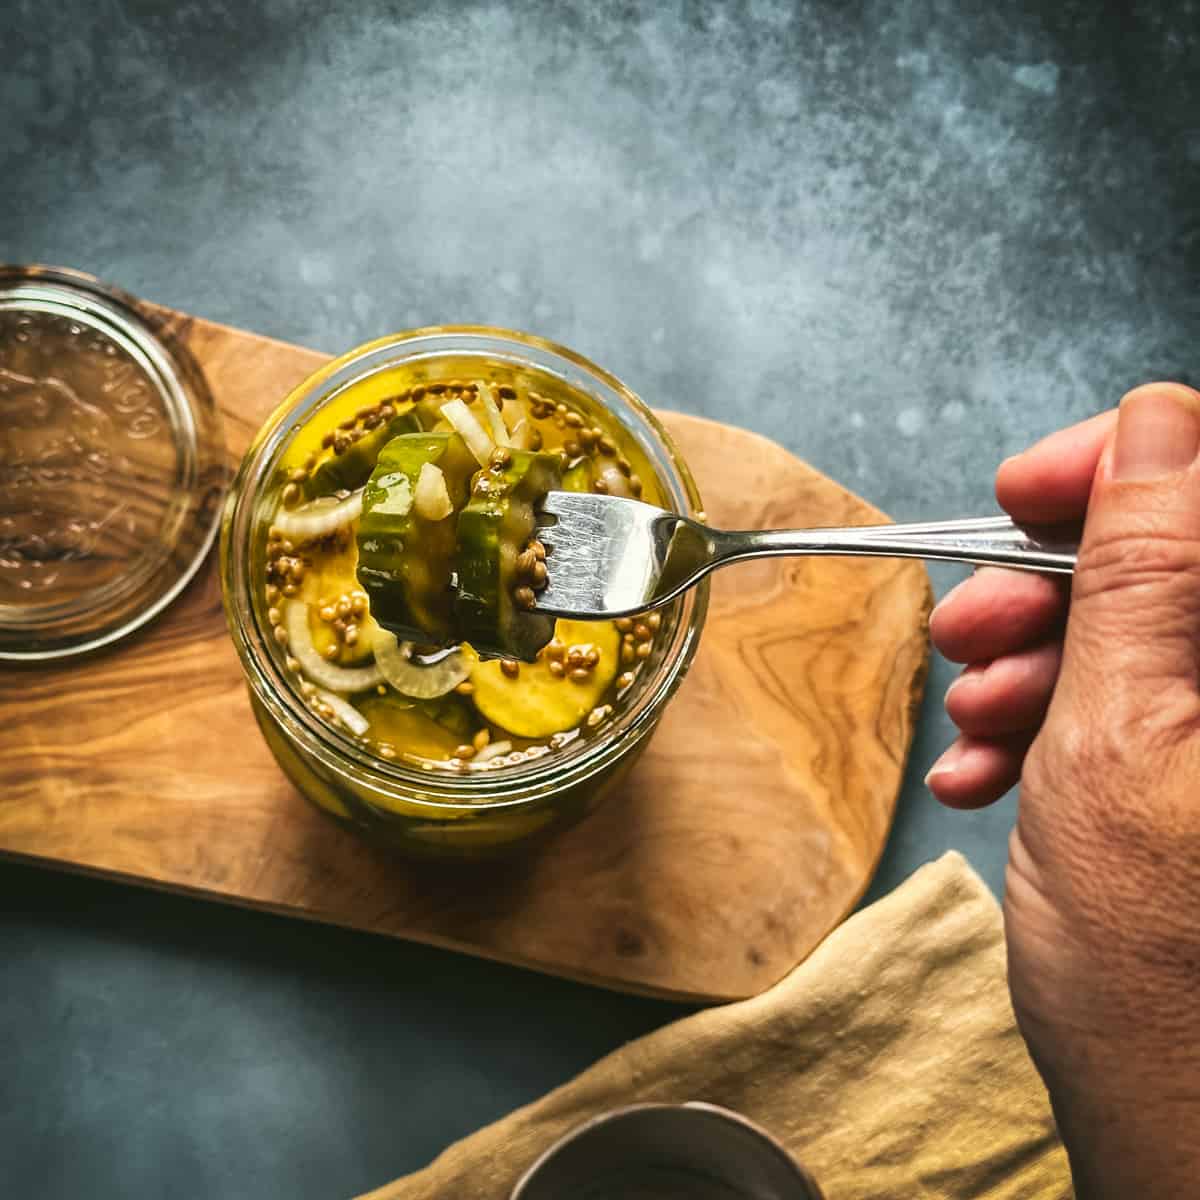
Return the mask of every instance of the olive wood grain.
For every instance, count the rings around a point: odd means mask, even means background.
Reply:
[[[483,866],[409,865],[359,843],[305,804],[277,769],[254,723],[237,661],[222,619],[216,553],[166,615],[109,653],[67,665],[0,671],[4,708],[0,729],[0,852],[29,860],[426,942],[614,988],[710,1001],[756,995],[788,972],[851,910],[869,882],[889,831],[927,665],[928,578],[912,561],[823,559],[766,560],[732,568],[715,577],[708,623],[694,668],[622,793],[532,858]],[[664,418],[693,468],[714,524],[743,528],[879,522],[880,512],[764,438],[709,421],[667,412]],[[148,305],[143,309],[195,357],[222,412],[230,455],[239,457],[267,412],[326,356]]]

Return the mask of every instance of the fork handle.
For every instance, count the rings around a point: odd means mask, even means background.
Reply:
[[[797,554],[903,557],[1002,566],[1045,573],[1072,574],[1076,563],[1078,542],[1044,540],[1028,533],[1004,516],[927,523],[804,530],[726,531],[714,536],[714,566],[742,559]]]

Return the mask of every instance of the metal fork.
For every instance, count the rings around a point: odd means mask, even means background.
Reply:
[[[1002,566],[1056,574],[1072,574],[1077,556],[1077,542],[1042,540],[1001,516],[916,524],[792,530],[721,531],[639,501],[603,495],[551,491],[543,502],[538,536],[547,550],[548,584],[537,597],[536,610],[552,615],[582,619],[615,618],[664,606],[716,568],[747,559],[776,556],[835,555],[915,558]]]

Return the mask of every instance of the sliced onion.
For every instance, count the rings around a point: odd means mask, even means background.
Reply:
[[[471,452],[481,466],[488,466],[494,443],[479,421],[462,400],[456,398],[445,403],[440,410],[442,416],[463,439]]]
[[[418,515],[429,521],[439,521],[451,515],[454,510],[443,472],[436,464],[426,462],[421,465],[414,494],[414,507]]]
[[[288,649],[300,664],[302,672],[317,686],[338,693],[352,693],[366,690],[379,684],[385,678],[377,664],[365,667],[348,668],[329,662],[318,653],[313,644],[308,621],[308,606],[300,599],[289,601],[285,613],[285,622],[288,639]]]
[[[358,519],[362,508],[363,489],[359,489],[341,501],[333,497],[321,497],[298,508],[290,509],[280,506],[276,513],[272,523],[285,537],[300,541],[309,541],[324,537]]]
[[[511,741],[503,740],[488,744],[474,756],[473,762],[484,762],[510,753],[513,749]]]
[[[393,634],[381,629],[376,635],[374,643],[376,662],[385,680],[398,691],[415,699],[432,699],[448,693],[470,675],[470,663],[467,656],[458,648],[426,666],[413,661],[411,642],[398,642]]]
[[[318,699],[330,707],[340,722],[344,725],[356,736],[361,736],[366,733],[369,727],[369,723],[365,717],[346,700],[332,692],[318,688],[315,694]]]
[[[525,450],[533,450],[533,430],[531,422],[522,416],[510,427],[509,440],[508,444],[513,448]]]
[[[476,383],[477,391],[480,398],[482,409],[493,440],[498,445],[509,445],[509,433],[493,394],[488,384],[481,380]]]
[[[504,405],[500,410],[502,419],[510,434],[514,433],[519,425],[527,421],[527,411],[523,405],[516,403]]]

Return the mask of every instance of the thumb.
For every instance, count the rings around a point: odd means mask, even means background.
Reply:
[[[1200,700],[1200,428],[1200,393],[1180,384],[1154,383],[1132,390],[1121,401],[1115,437],[1100,459],[1090,497],[1071,596],[1061,680],[1071,694],[1085,689],[1090,705],[1131,700],[1130,717],[1145,711],[1147,689],[1183,687]]]

